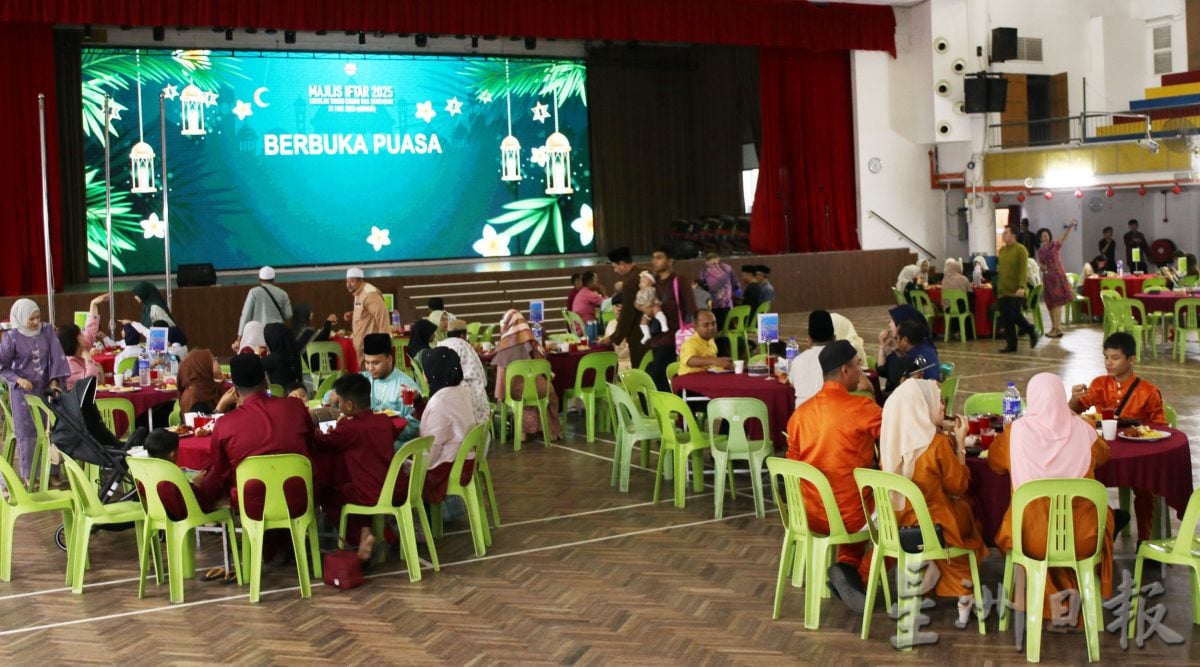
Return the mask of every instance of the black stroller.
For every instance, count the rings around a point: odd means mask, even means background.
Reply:
[[[103,503],[117,502],[136,498],[136,490],[127,466],[125,446],[105,425],[95,403],[96,379],[89,376],[79,380],[70,391],[53,393],[47,396],[47,403],[57,418],[49,439],[62,452],[78,462],[96,465],[100,469],[99,496]],[[64,527],[60,526],[54,537],[58,546],[65,551],[67,547]],[[132,523],[105,527],[118,530],[132,527]]]

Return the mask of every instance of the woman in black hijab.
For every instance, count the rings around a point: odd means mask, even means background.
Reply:
[[[471,389],[464,384],[460,358],[454,350],[445,346],[425,350],[423,366],[429,386],[430,395],[420,422],[420,435],[434,437],[430,452],[423,497],[427,503],[438,503],[444,500],[452,467],[462,442],[476,423],[473,413]],[[474,459],[468,459],[463,468],[464,479],[468,477],[473,469]]]
[[[263,366],[267,373],[271,384],[277,384],[286,388],[291,387],[302,381],[302,369],[299,356],[295,348],[294,339],[291,332],[284,324],[276,322],[267,325],[264,329],[264,336],[269,352],[263,360]]]
[[[426,353],[432,349],[434,345],[433,341],[438,329],[437,325],[426,319],[422,319],[413,324],[410,343],[408,349],[409,357],[424,369]]]
[[[435,347],[427,350],[424,356],[424,362],[423,369],[428,383],[431,400],[442,388],[458,386],[463,382],[464,377],[460,357],[453,349],[442,347]]]

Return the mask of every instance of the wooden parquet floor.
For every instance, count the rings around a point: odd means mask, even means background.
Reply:
[[[63,587],[64,556],[50,540],[58,520],[45,516],[22,519],[17,528],[12,583],[0,583],[0,665],[106,664],[385,665],[580,664],[694,665],[711,664],[1021,664],[1026,658],[1014,648],[1013,632],[1000,633],[992,616],[986,636],[953,628],[954,601],[941,599],[928,614],[940,642],[901,654],[888,645],[896,624],[877,609],[869,641],[858,640],[860,618],[833,600],[824,603],[820,631],[803,629],[803,589],[788,589],[780,621],[771,621],[771,605],[782,531],[777,512],[756,520],[746,477],[739,478],[740,498],[725,503],[725,519],[714,520],[711,490],[689,496],[686,509],[650,502],[654,474],[635,468],[628,495],[609,488],[612,445],[605,434],[590,446],[581,437],[582,424],[572,415],[566,444],[547,447],[533,440],[520,453],[496,446],[490,456],[504,525],[493,531],[494,543],[485,558],[475,558],[464,523],[452,525],[438,545],[443,569],[411,584],[395,556],[368,575],[368,585],[345,593],[315,584],[311,600],[300,600],[293,569],[266,567],[261,604],[249,604],[244,587],[188,580],[184,605],[170,605],[167,588],[149,584],[146,599],[136,597],[136,562],[132,532],[98,533],[93,539],[86,591],[78,597]],[[989,341],[939,345],[945,359],[957,362],[964,393],[995,390],[1010,378],[1023,383],[1036,372],[1052,370],[1077,383],[1102,371],[1097,328],[1076,327],[1065,338],[1016,357],[994,354],[1000,345]],[[1169,646],[1156,638],[1123,652],[1116,634],[1105,633],[1100,643],[1103,662],[1154,665],[1200,663],[1200,631],[1193,630],[1188,573],[1169,567],[1163,576],[1166,625],[1184,637],[1183,645]],[[1143,375],[1159,384],[1184,417],[1182,429],[1198,432],[1200,366],[1194,354],[1187,366],[1164,360],[1144,364]],[[1048,664],[1081,664],[1087,661],[1083,635],[1044,635],[1042,661]],[[883,308],[846,311],[871,346],[885,315]],[[205,534],[198,557],[199,565],[220,564],[219,539]],[[984,581],[994,589],[1003,561],[995,552],[983,564]],[[1118,568],[1132,568],[1132,542],[1118,542]],[[784,317],[784,335],[803,333],[804,316]]]

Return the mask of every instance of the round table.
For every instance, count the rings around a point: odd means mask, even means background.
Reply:
[[[1184,292],[1164,291],[1153,293],[1141,293],[1133,294],[1131,297],[1141,302],[1148,313],[1154,312],[1173,313],[1176,302],[1184,298],[1197,298],[1197,295]]]
[[[991,285],[982,285],[976,287],[974,291],[973,308],[973,316],[976,338],[988,337],[992,336],[992,321],[989,311],[992,305],[996,303],[995,293]],[[925,290],[933,303],[941,310],[941,293],[942,289],[940,285],[930,285]],[[944,319],[939,319],[934,324],[934,333],[939,334],[944,331]]]
[[[1100,298],[1101,284],[1102,278],[1098,276],[1092,276],[1083,280],[1082,294],[1089,299],[1091,306],[1091,313],[1093,317],[1101,317],[1104,312],[1103,304]],[[1119,277],[1125,282],[1125,295],[1133,295],[1142,292],[1142,285],[1146,279],[1156,276],[1158,274],[1150,274],[1134,275],[1130,274]],[[1111,275],[1103,278],[1119,278]]]
[[[158,389],[151,387],[138,388],[134,391],[107,391],[97,390],[96,399],[113,398],[119,398],[129,400],[132,404],[136,416],[140,416],[149,412],[158,405],[176,400],[178,396],[178,391],[174,389]]]
[[[711,399],[720,398],[755,398],[764,402],[767,408],[770,434],[776,450],[787,450],[787,440],[784,432],[795,405],[795,392],[791,383],[782,383],[772,377],[755,377],[745,374],[700,372],[677,376],[671,381],[675,392],[697,394]],[[762,434],[756,423],[751,423],[747,430],[750,438],[761,438]]]
[[[211,465],[213,460],[212,443],[212,436],[189,436],[180,436],[176,462],[179,467],[194,470],[207,470]]]
[[[1168,438],[1155,442],[1143,442],[1128,440],[1121,437],[1108,441],[1110,453],[1108,462],[1095,470],[1096,479],[1107,487],[1114,488],[1130,487],[1149,491],[1160,497],[1182,517],[1193,490],[1189,441],[1187,435],[1180,431],[1163,426],[1155,427],[1171,434]],[[1009,474],[997,474],[991,470],[986,459],[968,456],[967,462],[972,478],[970,492],[977,516],[981,522],[986,542],[991,545],[1011,502],[1012,490]]]

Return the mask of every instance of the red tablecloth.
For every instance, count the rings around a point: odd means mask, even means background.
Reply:
[[[1158,429],[1170,432],[1171,436],[1161,441],[1151,443],[1131,441],[1120,438],[1109,441],[1110,457],[1108,462],[1096,470],[1096,479],[1109,488],[1129,487],[1147,490],[1163,497],[1181,518],[1193,490],[1188,436],[1180,431],[1159,426]],[[985,539],[990,545],[1011,502],[1011,483],[1009,475],[993,473],[986,460],[970,456],[967,461],[972,477],[970,492],[976,512],[982,524]]]
[[[357,356],[352,339],[347,337],[335,336],[330,338],[330,340],[339,344],[342,348],[344,361],[346,366],[345,371],[350,374],[355,374],[360,372]]]
[[[795,391],[790,383],[782,383],[773,378],[753,377],[747,374],[725,374],[704,372],[678,376],[671,382],[675,391],[702,395],[711,399],[745,397],[757,398],[766,404],[771,437],[777,450],[787,450],[786,437],[783,433],[795,406]],[[752,438],[763,437],[757,426],[752,423],[748,428],[748,435]]]
[[[974,299],[973,316],[976,338],[990,337],[992,333],[992,324],[989,309],[996,301],[994,291],[990,285],[986,285],[975,288]],[[927,286],[926,291],[932,302],[940,309],[941,305],[941,289],[940,285]],[[944,331],[944,320],[939,320],[934,323],[934,333],[939,334]]]
[[[1179,299],[1186,298],[1196,298],[1196,294],[1180,293],[1169,291],[1164,291],[1156,293],[1139,293],[1131,295],[1132,298],[1136,299],[1142,303],[1148,313],[1156,312],[1173,313],[1175,304]]]
[[[557,395],[561,401],[567,389],[574,387],[579,364],[583,357],[593,352],[612,351],[612,345],[594,345],[586,349],[579,349],[573,352],[548,352],[546,356],[550,364],[554,375],[552,383]]]
[[[1102,317],[1104,310],[1100,295],[1101,289],[1100,285],[1102,278],[1095,276],[1083,280],[1083,295],[1089,299],[1091,304],[1091,312],[1094,317]],[[1130,275],[1121,277],[1125,282],[1125,295],[1130,296],[1142,292],[1142,285],[1146,279],[1153,277],[1158,274]],[[1116,276],[1105,276],[1109,278],[1116,278]]]
[[[111,376],[114,370],[115,354],[107,353],[94,353],[92,356],[93,361],[101,367],[108,376]]]
[[[128,392],[96,391],[96,398],[123,398],[129,400],[133,405],[136,415],[140,416],[152,408],[163,403],[174,401],[178,396],[178,392],[174,390],[163,390],[151,388],[140,388],[136,391]]]
[[[213,460],[212,443],[212,436],[181,436],[176,461],[179,467],[195,470],[207,470],[211,465]],[[407,421],[401,417],[393,417],[393,422],[397,427],[402,429],[407,425]]]

